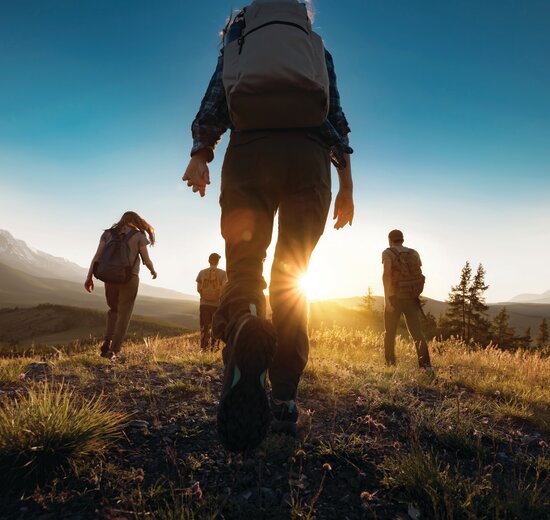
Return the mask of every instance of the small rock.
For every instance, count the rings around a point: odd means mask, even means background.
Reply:
[[[506,453],[502,451],[497,453],[497,457],[501,460],[506,461],[510,459],[510,458]]]
[[[521,444],[524,445],[530,445],[536,443],[540,440],[541,436],[540,434],[536,434],[532,435],[524,435],[521,440]]]
[[[144,420],[133,420],[129,423],[129,427],[133,429],[133,430],[137,430],[144,434],[148,434],[149,432],[149,422]]]
[[[169,436],[172,435],[176,434],[178,430],[178,426],[175,424],[170,424],[164,427],[163,426],[164,434]]]
[[[273,504],[277,503],[277,495],[275,491],[270,488],[265,487],[261,487],[263,488],[260,488],[260,493],[263,501],[264,501],[269,504]]]

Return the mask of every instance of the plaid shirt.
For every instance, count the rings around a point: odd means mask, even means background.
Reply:
[[[227,129],[234,130],[230,119],[223,82],[223,51],[222,51],[197,115],[192,124],[193,145],[191,155],[195,154],[200,150],[207,150],[209,154],[209,161],[213,159],[215,147]],[[323,140],[330,148],[331,161],[338,168],[345,167],[346,163],[344,153],[354,153],[349,144],[348,135],[351,131],[340,104],[340,96],[337,88],[336,77],[332,55],[325,49],[325,56],[329,79],[329,90],[330,102],[328,116],[319,129],[320,134]],[[229,29],[227,42],[239,37],[242,27],[238,16]]]

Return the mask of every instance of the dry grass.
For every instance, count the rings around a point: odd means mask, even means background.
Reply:
[[[249,460],[232,457],[221,450],[215,438],[215,410],[221,379],[221,354],[200,351],[197,333],[168,339],[150,338],[125,345],[122,362],[113,365],[99,358],[95,350],[71,355],[62,353],[48,361],[48,384],[30,368],[37,359],[0,359],[0,389],[19,392],[3,399],[0,425],[2,468],[32,461],[25,471],[36,472],[37,468],[68,467],[73,460],[90,460],[86,470],[79,471],[79,479],[68,480],[63,493],[89,505],[91,519],[96,512],[98,495],[116,507],[103,513],[108,517],[123,509],[128,518],[251,518],[257,508],[278,518],[342,518],[341,512],[350,510],[349,518],[393,518],[403,513],[403,503],[414,503],[425,518],[545,518],[550,516],[550,466],[547,455],[550,429],[550,358],[527,352],[502,352],[495,348],[473,348],[458,341],[431,342],[435,378],[418,370],[413,344],[400,339],[397,343],[398,368],[384,367],[381,335],[370,331],[330,328],[313,330],[310,357],[300,388],[300,438],[295,446],[279,436],[269,436]],[[125,429],[126,439],[117,441],[114,449],[129,454],[104,464],[86,457],[93,449],[101,453],[120,429],[121,415],[111,410],[121,410],[149,424],[144,429]],[[238,498],[265,487],[283,490],[276,503],[264,504],[265,498]],[[54,446],[55,463],[36,463],[48,446]],[[59,505],[59,495],[37,495],[54,512]],[[83,398],[102,392],[107,398]],[[323,469],[328,461],[333,470]]]

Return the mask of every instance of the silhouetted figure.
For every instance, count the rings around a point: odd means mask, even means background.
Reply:
[[[221,257],[218,253],[212,253],[209,257],[209,268],[201,270],[196,278],[197,286],[197,290],[200,296],[200,311],[201,349],[214,348],[214,339],[211,333],[212,321],[213,316],[219,305],[222,290],[227,282],[227,276],[225,271],[218,268],[218,264]]]
[[[120,351],[128,328],[139,286],[140,257],[149,270],[154,280],[158,277],[148,253],[147,246],[155,243],[155,236],[153,227],[135,212],[129,211],[122,215],[121,219],[110,228],[103,232],[96,252],[92,260],[84,286],[88,292],[92,292],[94,288],[93,275],[104,282],[106,299],[109,307],[104,342],[101,347],[100,353],[102,357],[115,360]]]
[[[307,362],[309,349],[306,298],[299,288],[299,280],[307,269],[312,252],[324,230],[331,199],[331,160],[338,170],[340,185],[334,208],[337,229],[352,223],[354,211],[347,121],[341,108],[332,56],[324,48],[321,38],[312,31],[306,7],[295,0],[256,0],[230,22],[224,33],[224,47],[197,116],[192,125],[193,140],[192,157],[183,180],[203,197],[209,180],[208,162],[213,159],[215,146],[224,132],[230,127],[231,135],[222,170],[221,189],[221,231],[225,240],[228,283],[213,321],[214,333],[227,343],[223,353],[225,371],[218,415],[218,431],[223,444],[230,450],[242,450],[256,446],[266,434],[272,417],[264,388],[268,367],[272,391],[273,430],[295,436],[298,411],[296,400],[298,383]],[[279,227],[269,293],[273,323],[265,320],[263,264],[271,240],[274,218],[279,211]]]
[[[403,234],[400,230],[392,230],[388,236],[390,247],[383,251],[382,255],[385,302],[384,320],[385,328],[384,346],[386,365],[395,365],[395,338],[400,318],[403,313],[408,330],[414,342],[418,357],[419,366],[424,369],[431,366],[427,342],[423,334],[420,319],[421,309],[419,297],[423,290],[425,279],[422,273],[420,256],[415,250],[403,246],[404,239]]]

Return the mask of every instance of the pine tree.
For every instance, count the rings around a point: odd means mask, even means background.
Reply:
[[[525,349],[530,349],[531,347],[532,340],[531,327],[528,327],[525,331],[524,335],[520,338],[519,337],[520,346]]]
[[[539,327],[539,334],[537,338],[537,347],[542,348],[548,345],[549,345],[550,336],[549,333],[548,324],[546,318],[544,318],[541,322],[540,326]]]
[[[486,272],[481,263],[478,268],[469,288],[469,309],[467,321],[467,327],[468,333],[466,339],[473,339],[477,342],[484,343],[489,340],[491,323],[487,317],[488,306],[486,305],[484,293],[489,287],[485,281]]]
[[[373,294],[372,288],[369,285],[367,293],[362,299],[362,303],[361,305],[363,310],[366,314],[371,315],[375,309],[376,300]]]
[[[504,349],[516,348],[518,338],[516,338],[515,331],[510,325],[509,320],[509,315],[505,306],[502,307],[502,308],[493,320],[492,326],[493,334],[493,341],[500,347]]]
[[[446,335],[456,335],[468,342],[472,340],[482,343],[489,341],[490,322],[487,316],[488,307],[485,302],[484,292],[489,288],[485,281],[485,268],[480,264],[474,276],[470,263],[467,261],[461,272],[461,277],[458,285],[452,287],[449,295],[447,312],[440,322],[441,332]]]
[[[374,295],[371,287],[369,285],[367,293],[362,299],[361,305],[361,309],[366,319],[367,323],[371,326],[379,326],[380,323],[382,323],[382,312],[376,309],[376,299]]]
[[[455,335],[467,339],[469,334],[467,327],[467,321],[469,302],[469,290],[472,280],[472,270],[468,260],[462,269],[459,284],[451,287],[451,293],[449,293],[448,306],[447,312],[440,323],[445,332],[450,335]]]

